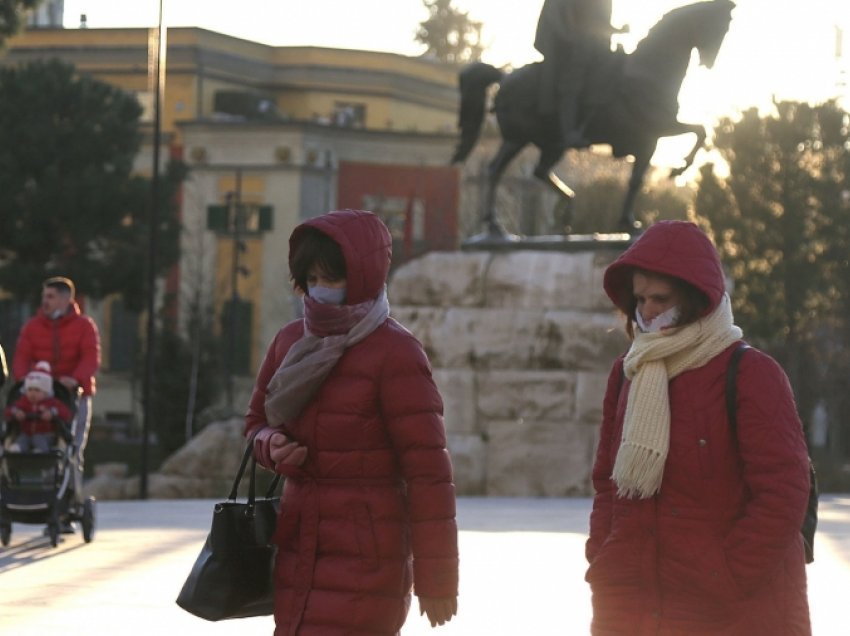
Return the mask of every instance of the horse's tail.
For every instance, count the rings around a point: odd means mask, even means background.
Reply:
[[[458,125],[460,129],[461,136],[452,158],[451,164],[463,162],[468,156],[478,139],[484,119],[486,102],[486,92],[488,87],[501,80],[503,74],[500,70],[488,64],[481,62],[474,62],[463,68],[459,74],[459,81],[461,100]]]

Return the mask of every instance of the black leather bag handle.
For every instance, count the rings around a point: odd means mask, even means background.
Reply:
[[[245,450],[236,476],[227,501],[235,501],[237,498],[238,487],[244,474],[249,460],[251,460],[251,468],[249,479],[248,506],[253,509],[256,499],[255,491],[256,483],[256,459],[253,455],[254,435],[249,440]],[[276,474],[265,494],[265,498],[271,498],[281,478],[281,474]]]

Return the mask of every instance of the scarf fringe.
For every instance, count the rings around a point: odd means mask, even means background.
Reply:
[[[667,456],[667,452],[630,442],[624,442],[619,449],[613,470],[612,477],[617,485],[618,497],[629,498],[635,497],[643,499],[651,497],[660,490],[663,474],[663,469]]]

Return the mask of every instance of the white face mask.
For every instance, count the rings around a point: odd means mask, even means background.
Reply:
[[[635,310],[635,315],[636,321],[640,330],[645,333],[656,333],[665,328],[673,326],[679,318],[680,312],[678,306],[674,306],[658,315],[653,319],[648,322],[644,321],[639,311]]]
[[[308,286],[308,293],[309,297],[321,303],[326,304],[341,305],[345,300],[346,289],[344,287],[340,288],[332,288],[320,286]]]

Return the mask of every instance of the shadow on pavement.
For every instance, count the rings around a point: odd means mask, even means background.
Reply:
[[[64,536],[60,536],[59,543],[54,549],[51,545],[47,536],[30,537],[19,544],[13,544],[6,548],[0,549],[0,574],[34,563],[59,556],[83,547],[85,543],[67,542]]]

